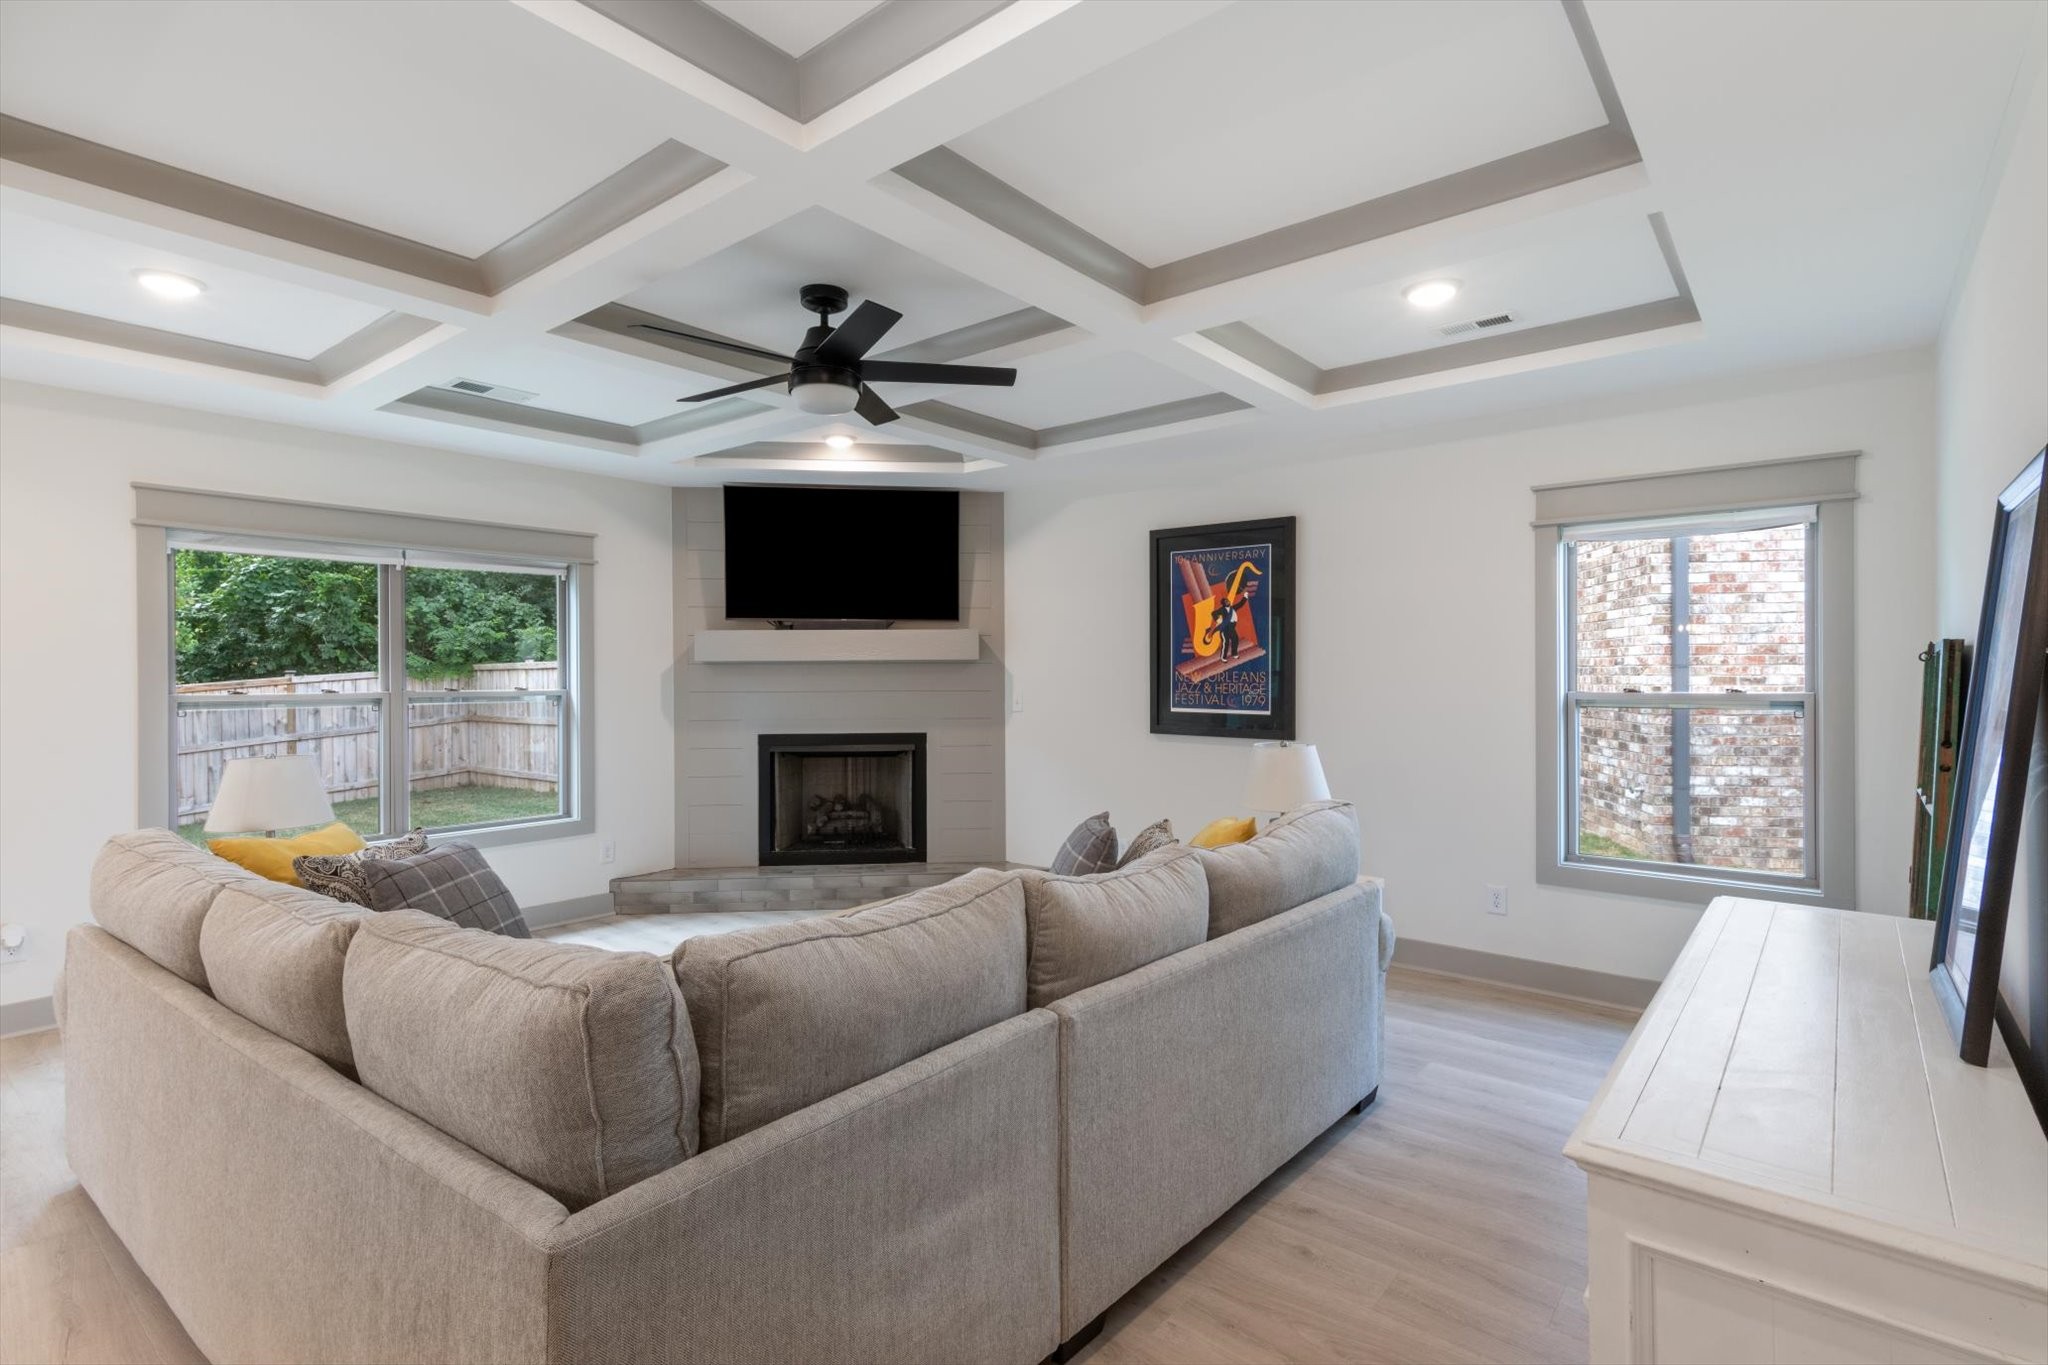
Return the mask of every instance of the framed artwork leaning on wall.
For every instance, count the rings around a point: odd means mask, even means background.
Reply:
[[[1294,739],[1293,675],[1295,518],[1280,518],[1154,530],[1151,534],[1150,655],[1151,733],[1284,741]]]
[[[2001,963],[2037,714],[2048,657],[2048,522],[2040,505],[2046,451],[2036,455],[2000,496],[1994,522],[1989,571],[1972,662],[1955,785],[1955,800],[1930,972],[1932,986],[1957,1040],[1962,1061],[1981,1066],[1988,1063],[1997,1004]],[[2030,1077],[2029,1091],[2038,1096],[2041,1077]],[[2010,1039],[2017,1062],[2022,1045]]]

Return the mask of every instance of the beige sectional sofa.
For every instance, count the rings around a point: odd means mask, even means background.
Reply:
[[[112,839],[93,872],[94,924],[72,932],[61,990],[70,1159],[82,1185],[213,1361],[1035,1361],[1079,1347],[1118,1296],[1379,1085],[1383,974],[1393,946],[1376,882],[1358,879],[1354,813],[1325,802],[1229,850],[1167,849],[1097,878],[986,870],[859,911],[685,941],[672,958],[498,938],[408,911],[377,915],[246,875],[158,830]]]

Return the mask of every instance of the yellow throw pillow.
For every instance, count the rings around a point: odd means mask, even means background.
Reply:
[[[293,859],[303,856],[356,853],[366,847],[365,841],[344,823],[336,822],[323,828],[291,837],[279,838],[245,837],[208,840],[208,847],[212,853],[267,879],[294,885],[303,885],[293,868]]]
[[[1250,840],[1256,833],[1256,817],[1231,818],[1227,817],[1215,820],[1206,825],[1188,841],[1192,846],[1211,849]]]

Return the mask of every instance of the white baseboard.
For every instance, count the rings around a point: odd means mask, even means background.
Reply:
[[[550,927],[574,921],[611,915],[613,908],[611,895],[608,891],[522,908],[522,913],[530,929]]]

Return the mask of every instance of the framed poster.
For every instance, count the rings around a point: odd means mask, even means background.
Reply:
[[[1295,518],[1283,518],[1156,530],[1151,533],[1151,733],[1291,741],[1294,737],[1292,674]]]
[[[1930,975],[1935,995],[1958,1041],[1962,1061],[1987,1066],[1998,1001],[2000,970],[2038,704],[2048,661],[2048,521],[2040,507],[2046,451],[2037,455],[2000,495],[1963,722],[1949,852],[1943,878]],[[2018,1062],[2023,1045],[2008,1037]],[[2029,1093],[2040,1093],[2037,1077]]]

